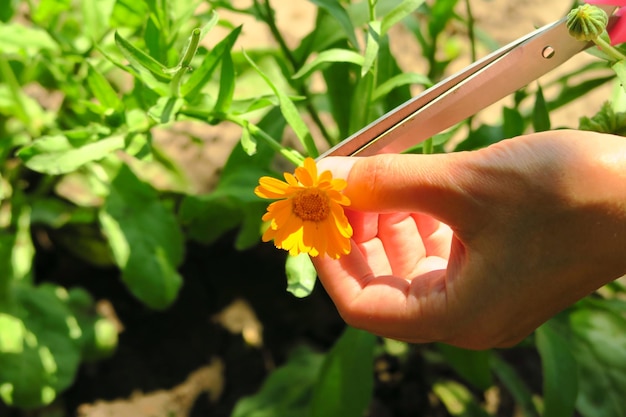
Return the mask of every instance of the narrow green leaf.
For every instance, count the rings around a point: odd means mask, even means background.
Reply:
[[[218,114],[224,114],[228,112],[232,103],[235,87],[235,70],[232,58],[230,52],[226,51],[223,55],[223,58],[221,63],[220,82],[220,86],[217,99],[214,110]]]
[[[306,124],[302,118],[297,108],[289,96],[279,89],[272,81],[256,64],[244,51],[244,56],[250,64],[272,89],[278,98],[279,100],[281,112],[283,116],[289,125],[294,131],[296,135],[306,150],[308,155],[314,158],[318,156],[319,152],[314,142],[310,132]]]
[[[118,135],[103,139],[80,146],[75,146],[66,136],[60,135],[53,136],[46,136],[36,140],[31,144],[20,149],[17,154],[24,162],[27,167],[35,171],[52,175],[58,175],[72,172],[88,162],[100,160],[116,150],[123,149],[125,144],[123,135]]]
[[[116,263],[122,269],[122,279],[137,298],[150,307],[160,309],[168,307],[175,299],[182,282],[181,277],[176,270],[183,258],[183,238],[175,217],[161,202],[155,190],[149,185],[139,180],[129,168],[123,165],[111,184],[111,190],[99,215],[100,223],[107,238]]]
[[[338,0],[308,0],[315,4],[328,12],[332,16],[333,16],[340,25],[351,44],[358,49],[359,45],[355,35],[355,30],[349,15]]]
[[[515,402],[520,406],[524,416],[529,417],[538,417],[539,415],[532,398],[531,393],[526,384],[520,377],[514,368],[497,355],[493,354],[491,356],[491,366],[494,373],[514,398]]]
[[[401,4],[397,6],[384,16],[382,20],[382,24],[380,34],[384,35],[388,32],[390,28],[404,19],[404,18],[412,13],[419,7],[424,3],[424,0],[403,0]]]
[[[181,95],[185,98],[191,101],[200,94],[202,89],[211,79],[213,73],[224,54],[230,50],[241,32],[242,27],[240,26],[232,31],[222,40],[205,56],[199,68],[195,69],[187,80],[181,87]]]
[[[537,132],[547,131],[551,129],[550,114],[542,89],[539,85],[535,98],[535,104],[533,108],[532,118],[534,130]]]
[[[367,332],[348,327],[327,355],[314,388],[313,397],[311,404],[310,417],[327,417],[331,416],[352,417],[362,417],[371,400],[373,392],[373,370],[374,350],[377,340],[375,336]]]
[[[137,48],[124,38],[116,31],[115,34],[115,42],[118,47],[124,56],[130,63],[134,67],[141,72],[147,70],[160,81],[168,81],[172,78],[168,72],[168,68],[141,50]]]
[[[402,73],[393,77],[376,87],[372,95],[372,101],[376,101],[383,98],[393,90],[399,87],[409,85],[425,85],[427,86],[432,85],[432,81],[425,75],[416,73]]]
[[[442,353],[445,358],[447,363],[462,377],[469,382],[476,388],[482,391],[486,390],[493,385],[493,380],[490,367],[491,351],[474,351],[443,344],[438,344],[437,348]]]
[[[117,93],[105,77],[90,63],[88,63],[88,67],[87,82],[92,93],[102,106],[108,109],[112,109],[115,111],[121,111],[123,108],[123,104]]]
[[[378,56],[380,38],[381,36],[381,21],[373,21],[368,23],[368,26],[366,40],[366,46],[363,65],[362,64],[361,75],[362,77],[369,72],[372,67],[376,61]]]
[[[535,334],[536,345],[541,358],[543,378],[543,417],[570,417],[574,414],[578,388],[577,364],[569,346],[569,342],[554,329],[549,322],[539,328]]]
[[[294,79],[305,78],[315,71],[322,68],[331,63],[351,63],[360,66],[364,66],[364,57],[357,52],[346,49],[339,49],[329,49],[318,54],[315,59],[304,65],[291,77]]]
[[[428,28],[431,39],[436,39],[438,36],[444,29],[449,20],[455,16],[454,9],[458,1],[459,0],[439,0],[434,2],[431,10],[431,14],[428,20]]]
[[[175,121],[178,113],[184,104],[184,100],[182,98],[174,97],[160,97],[155,105],[149,109],[148,114],[156,123],[165,124]]]
[[[288,256],[286,260],[285,268],[287,279],[287,290],[295,296],[299,298],[307,297],[313,291],[317,277],[317,273],[311,261],[310,257],[306,254],[301,254],[296,256]]]

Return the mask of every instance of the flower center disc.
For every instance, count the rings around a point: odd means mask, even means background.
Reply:
[[[330,209],[329,204],[329,200],[325,193],[315,189],[306,189],[299,192],[292,200],[293,213],[305,221],[310,221],[317,222],[325,220],[328,217]]]

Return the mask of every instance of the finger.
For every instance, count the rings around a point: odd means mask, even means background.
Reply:
[[[435,269],[426,271],[411,281],[395,276],[375,276],[364,260],[361,251],[353,249],[350,254],[343,257],[336,261],[326,257],[315,257],[313,261],[323,285],[337,307],[340,314],[348,324],[387,337],[391,337],[411,341],[432,340],[444,340],[448,331],[455,326],[450,326],[450,317],[445,314],[446,305],[445,282],[445,269]]]
[[[414,219],[410,213],[394,213],[392,214],[381,214],[378,219],[379,236],[383,245],[385,254],[389,261],[391,268],[391,274],[408,279],[415,273],[418,263],[426,254],[425,247],[420,235]]]
[[[347,179],[348,184],[343,193],[351,199],[351,209],[374,212],[419,212],[429,214],[453,227],[467,220],[467,205],[472,203],[472,198],[464,189],[462,181],[467,181],[468,174],[464,169],[466,156],[462,153],[452,154],[418,155],[403,155],[391,154],[360,158],[330,157],[320,161],[320,169],[332,171],[334,176]]]

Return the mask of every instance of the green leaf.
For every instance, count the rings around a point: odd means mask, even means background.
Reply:
[[[494,373],[510,393],[523,412],[523,415],[527,417],[538,417],[538,412],[532,398],[531,392],[513,367],[499,357],[498,355],[492,354],[491,357],[491,368]]]
[[[20,149],[17,154],[24,162],[27,167],[35,171],[52,175],[58,175],[68,173],[74,171],[86,163],[99,160],[105,157],[114,151],[124,148],[124,136],[118,135],[88,143],[81,146],[77,146],[70,141],[66,136],[60,135],[53,136],[45,136],[35,141],[31,144]]]
[[[112,109],[115,111],[121,111],[124,107],[122,102],[117,93],[106,78],[90,63],[88,63],[88,67],[87,82],[90,89],[95,98],[99,101],[101,105],[108,109]]]
[[[308,417],[308,407],[312,392],[312,388],[324,359],[322,354],[314,353],[305,348],[300,348],[291,354],[286,364],[273,371],[265,381],[257,394],[241,399],[235,406],[231,417]]]
[[[142,74],[149,73],[156,77],[157,80],[166,82],[170,80],[171,76],[168,71],[168,68],[141,50],[137,48],[124,38],[116,31],[115,34],[115,43],[129,63]]]
[[[310,417],[327,417],[331,416],[352,417],[362,417],[371,400],[373,389],[373,370],[374,350],[376,343],[377,337],[367,332],[348,327],[327,355],[314,388]]]
[[[0,53],[8,55],[18,54],[30,57],[34,57],[45,51],[54,52],[59,52],[59,46],[46,31],[38,27],[29,27],[15,23],[7,23],[5,24],[0,24]]]
[[[251,135],[246,123],[246,125],[242,129],[242,135],[240,141],[241,145],[243,149],[247,154],[251,156],[255,154],[257,149],[257,142],[255,138]]]
[[[256,64],[244,51],[244,56],[250,64],[271,88],[279,99],[279,106],[283,116],[289,125],[294,131],[296,135],[306,150],[308,155],[313,158],[317,157],[319,153],[308,128],[295,105],[288,95],[279,89],[272,81]]]
[[[338,0],[308,0],[312,3],[325,10],[338,22],[351,44],[356,48],[358,48],[358,42],[355,35],[355,30],[349,15]]]
[[[192,102],[200,93],[203,88],[211,79],[213,73],[224,54],[229,52],[241,32],[242,27],[240,26],[232,31],[211,50],[204,58],[200,66],[192,72],[191,76],[181,85],[181,95]]]
[[[165,124],[175,121],[178,113],[184,104],[184,100],[182,98],[172,97],[160,97],[155,105],[149,109],[148,114],[156,123]]]
[[[378,56],[379,48],[379,44],[381,36],[381,21],[373,21],[368,23],[367,33],[366,40],[366,47],[364,56],[364,60],[361,71],[361,77],[365,76],[370,70],[376,61]]]
[[[626,391],[626,318],[609,309],[604,309],[588,304],[584,304],[585,308],[580,308],[571,313],[570,320],[572,335],[570,346],[578,364],[578,370],[579,392],[576,406],[578,411],[585,417],[605,417],[626,416],[626,403],[623,396]]]
[[[578,388],[577,363],[571,352],[568,341],[558,333],[552,324],[548,322],[539,328],[535,334],[535,341],[541,359],[543,375],[543,417],[570,417],[574,414]]]
[[[493,385],[493,381],[490,368],[491,351],[474,351],[443,344],[437,344],[438,350],[442,353],[445,358],[447,363],[462,377],[469,382],[476,388],[482,391],[486,390]]]
[[[226,51],[223,55],[221,65],[220,80],[219,82],[220,86],[214,111],[218,114],[224,114],[228,112],[232,103],[235,87],[235,70],[232,58],[230,52]]]
[[[183,238],[175,217],[160,201],[156,192],[151,186],[139,180],[127,166],[123,165],[111,184],[111,191],[100,213],[100,223],[107,238],[116,263],[122,269],[122,279],[137,298],[150,307],[158,309],[166,308],[175,300],[182,281],[176,269],[183,257]]]
[[[415,73],[401,73],[389,79],[383,83],[377,86],[372,95],[372,101],[377,101],[387,96],[390,92],[399,87],[409,85],[432,85],[431,81],[426,75]]]
[[[306,254],[300,254],[296,256],[288,256],[286,260],[285,268],[287,279],[287,290],[295,296],[299,298],[307,297],[313,291],[317,277],[317,273],[311,261],[310,257]]]
[[[624,60],[620,60],[613,64],[611,67],[615,72],[621,84],[624,91],[626,92],[626,61]]]
[[[535,100],[535,104],[533,108],[532,119],[535,132],[540,132],[547,131],[551,129],[550,115],[548,107],[546,101],[544,97],[542,88],[539,87],[536,94]]]
[[[324,51],[318,54],[315,59],[301,67],[292,77],[294,79],[305,78],[315,71],[324,68],[327,64],[334,63],[340,63],[342,62],[355,64],[359,66],[364,66],[364,57],[357,52],[346,49],[340,49],[336,48]]]
[[[80,361],[80,328],[76,322],[76,318],[67,307],[61,297],[64,293],[49,285],[44,285],[39,287],[23,286],[16,287],[14,295],[19,305],[18,313],[5,312],[0,314],[2,325],[2,338],[0,350],[0,398],[9,405],[26,408],[38,407],[51,403],[61,391],[65,389],[72,383]]]
[[[433,391],[437,397],[441,400],[447,410],[452,416],[469,417],[487,417],[490,415],[483,409],[482,409],[472,394],[467,388],[455,381],[444,381],[433,384]]]
[[[86,33],[93,42],[98,42],[110,28],[110,21],[116,1],[117,0],[84,0],[80,2],[81,8],[81,17],[83,21],[83,26]]]
[[[424,3],[424,0],[403,0],[401,4],[397,6],[384,16],[382,20],[381,30],[380,33],[384,35],[388,32],[390,28],[404,19],[404,18],[412,13],[419,7]]]
[[[444,29],[448,21],[455,16],[454,9],[458,0],[438,0],[433,4],[428,21],[428,28],[431,39],[436,39],[438,36]]]

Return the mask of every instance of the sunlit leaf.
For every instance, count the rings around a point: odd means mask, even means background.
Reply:
[[[226,51],[223,55],[221,63],[221,68],[219,84],[219,90],[217,99],[214,112],[218,114],[226,113],[229,111],[233,98],[235,87],[235,70],[232,58],[230,52]]]
[[[225,53],[230,50],[241,32],[242,27],[240,26],[232,31],[213,48],[204,58],[200,66],[194,70],[189,78],[181,85],[181,95],[191,101],[200,94],[202,89],[211,79],[213,73]]]
[[[32,170],[52,175],[56,175],[68,173],[75,170],[88,162],[100,160],[112,152],[123,148],[125,144],[123,136],[119,135],[98,140],[81,146],[77,146],[70,141],[66,136],[60,135],[42,137],[31,144],[22,148],[17,154],[24,162],[26,166]]]
[[[0,51],[4,54],[22,54],[26,56],[33,57],[42,52],[47,51],[59,51],[59,46],[47,32],[41,28],[22,25],[15,23],[7,23],[5,24],[0,24]]]
[[[123,165],[111,184],[111,191],[100,214],[100,222],[107,237],[116,262],[122,271],[122,279],[134,295],[149,307],[160,309],[169,306],[175,299],[183,280],[176,269],[182,260],[183,254],[183,238],[173,213],[165,207],[152,187],[138,179],[130,169]]]
[[[184,100],[182,98],[172,97],[160,97],[155,105],[149,109],[148,114],[156,123],[165,124],[175,121],[178,113],[184,104]]]
[[[389,29],[399,22],[403,20],[407,16],[415,11],[419,7],[424,3],[424,0],[403,0],[401,4],[397,6],[389,12],[385,14],[382,20],[382,24],[380,33],[383,35],[387,33]]]
[[[287,279],[287,290],[295,296],[301,298],[308,296],[313,291],[317,277],[317,273],[308,254],[301,254],[296,256],[288,256],[286,260],[285,268]]]
[[[168,81],[171,77],[168,72],[168,68],[144,52],[133,45],[117,32],[115,32],[115,40],[116,44],[124,56],[130,63],[135,68],[142,73],[148,71],[160,81]]]
[[[365,51],[364,60],[361,71],[361,77],[368,73],[376,61],[378,56],[380,38],[381,36],[381,21],[373,21],[368,23],[367,33],[366,40],[366,47]]]
[[[355,35],[355,30],[349,15],[338,0],[308,0],[327,11],[339,24],[353,47],[358,48],[358,42]]]
[[[447,410],[452,416],[467,417],[488,417],[489,415],[485,410],[481,408],[477,401],[469,390],[464,386],[454,381],[444,381],[433,384],[433,391],[437,397],[441,400]]]
[[[393,77],[378,86],[374,91],[372,95],[372,101],[377,101],[384,97],[396,88],[409,85],[428,85],[432,84],[428,77],[422,74],[414,73],[403,73]]]
[[[90,63],[88,65],[87,82],[91,91],[95,98],[99,101],[101,105],[108,109],[112,109],[115,111],[119,111],[123,109],[123,104],[117,93],[106,78],[101,74],[99,70]]]
[[[364,57],[357,52],[345,49],[329,49],[318,54],[315,59],[301,67],[292,77],[293,79],[305,78],[315,71],[322,68],[327,64],[332,63],[350,63],[362,66],[364,63]]]
[[[279,106],[282,114],[288,124],[294,131],[296,135],[306,150],[308,155],[314,158],[318,156],[319,154],[308,127],[304,121],[293,101],[289,97],[287,94],[277,87],[275,83],[264,73],[244,51],[244,55],[250,64],[273,90],[279,100]]]

